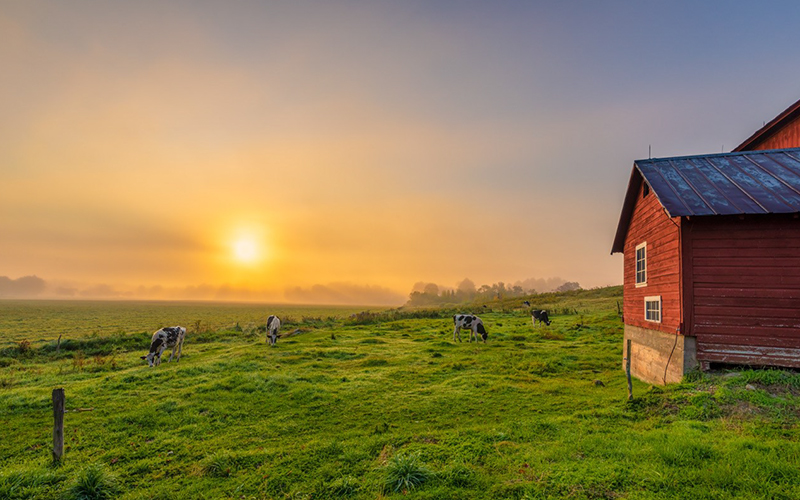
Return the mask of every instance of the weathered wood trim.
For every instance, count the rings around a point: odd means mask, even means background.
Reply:
[[[796,368],[800,367],[800,348],[786,348],[739,345],[717,344],[705,342],[698,346],[698,356],[702,361],[759,366],[779,366]]]
[[[693,253],[693,222],[687,218],[682,218],[681,223],[681,269],[682,275],[681,284],[682,315],[680,328],[683,335],[694,335],[693,328],[694,306],[694,290],[692,261]]]

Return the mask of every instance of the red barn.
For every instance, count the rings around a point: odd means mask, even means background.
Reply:
[[[785,148],[800,147],[800,101],[797,101],[774,119],[768,123],[732,151],[736,152],[752,150],[763,150]]]
[[[624,307],[625,339],[632,340],[631,371],[640,379],[657,384],[681,381],[683,374],[695,367],[707,368],[711,363],[800,367],[800,148],[748,151],[697,156],[638,160],[634,164],[612,250],[624,253]],[[772,138],[780,127],[772,127]]]

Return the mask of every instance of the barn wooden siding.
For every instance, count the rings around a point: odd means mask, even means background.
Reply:
[[[687,306],[684,312],[689,329],[686,333],[697,337],[697,360],[703,362],[800,367],[800,220],[791,215],[764,215],[760,216],[700,217],[686,221],[683,228],[684,263],[685,282],[684,299]]]
[[[786,124],[772,134],[749,146],[747,150],[766,150],[788,148],[794,148],[800,146],[800,116]]]
[[[733,150],[734,152],[743,151],[776,149],[800,147],[800,101],[797,101],[772,120]]]
[[[652,191],[647,197],[642,197],[643,184],[639,187],[637,199],[632,215],[625,241],[624,254],[624,313],[625,324],[674,334],[680,325],[680,321],[679,236],[680,218],[671,219],[665,212],[662,205]],[[647,241],[647,286],[636,287],[635,279],[636,269],[635,246]],[[658,295],[662,296],[662,323],[657,323],[644,320],[644,297]]]

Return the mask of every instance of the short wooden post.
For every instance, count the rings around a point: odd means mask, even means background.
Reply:
[[[60,346],[62,335],[63,334],[59,334],[59,336],[57,340],[57,344],[56,353],[59,353],[60,351]]]
[[[628,401],[633,399],[632,391],[631,368],[631,339],[627,340],[626,365],[626,371],[628,387]]]
[[[58,388],[53,390],[52,395],[54,420],[53,437],[53,462],[58,463],[62,460],[64,448],[64,424],[65,402],[65,394],[63,388]]]

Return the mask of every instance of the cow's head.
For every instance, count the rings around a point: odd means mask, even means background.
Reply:
[[[485,328],[482,322],[479,322],[477,326],[477,333],[480,334],[485,344],[488,338],[488,333]]]
[[[147,361],[150,367],[154,367],[154,359],[156,354],[155,352],[151,352],[144,356],[141,356],[141,359]]]

